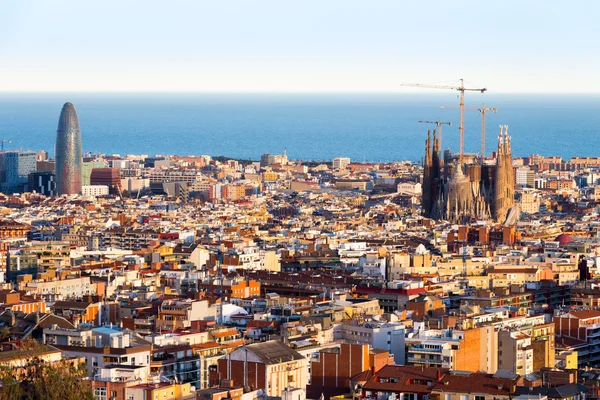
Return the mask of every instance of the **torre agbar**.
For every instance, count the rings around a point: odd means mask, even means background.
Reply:
[[[81,182],[82,164],[82,145],[80,127],[76,111],[72,103],[68,102],[64,104],[61,112],[58,125],[55,151],[56,157],[56,173],[57,193],[60,195],[65,194],[69,195],[74,194],[80,194],[82,186]]]

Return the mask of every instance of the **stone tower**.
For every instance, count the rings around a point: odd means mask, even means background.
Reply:
[[[497,222],[502,223],[506,220],[508,212],[514,206],[514,173],[512,165],[512,161],[511,140],[508,134],[508,126],[500,126],[500,131],[498,141],[498,151],[496,161],[496,167],[494,179],[494,194],[492,207],[493,213],[493,217]]]
[[[428,218],[433,217],[433,209],[437,194],[440,181],[440,144],[435,129],[433,132],[433,143],[431,136],[431,131],[428,131],[428,137],[425,143],[426,147],[422,188],[422,203],[423,215]]]

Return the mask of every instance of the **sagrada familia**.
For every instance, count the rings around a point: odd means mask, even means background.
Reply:
[[[498,141],[498,148],[495,159],[495,163],[484,163],[484,157],[478,157],[474,155],[466,155],[458,159],[448,151],[445,152],[443,162],[440,158],[440,144],[435,131],[433,131],[433,142],[429,131],[426,146],[422,192],[422,210],[425,217],[457,223],[467,223],[473,220],[493,220],[499,223],[506,223],[515,216],[510,212],[514,205],[514,171],[512,165],[511,140],[508,134],[508,126],[501,126]]]

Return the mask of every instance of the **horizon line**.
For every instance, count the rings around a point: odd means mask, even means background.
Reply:
[[[411,94],[423,95],[435,93],[442,95],[444,91],[432,89],[416,90],[410,89],[405,91],[204,91],[200,90],[196,91],[182,91],[174,90],[170,91],[162,90],[153,91],[145,90],[126,90],[122,91],[114,90],[91,90],[87,91],[81,90],[56,90],[24,91],[0,90],[0,95],[7,94],[62,94],[66,93],[73,94],[185,94],[237,94],[260,95],[343,95],[347,95],[351,94],[356,95],[388,95]],[[491,92],[491,94],[509,95],[600,95],[600,92],[544,92],[534,91],[530,92],[512,91],[502,91],[498,92]]]

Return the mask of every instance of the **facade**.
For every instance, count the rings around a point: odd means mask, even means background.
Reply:
[[[417,182],[412,182],[408,181],[410,182],[401,182],[397,184],[397,192],[399,193],[411,195],[418,195],[422,193],[422,187],[421,183]]]
[[[426,150],[423,179],[422,209],[425,217],[446,220],[456,223],[469,222],[472,218],[483,219],[492,219],[501,223],[505,222],[514,203],[514,171],[512,165],[511,143],[507,127],[501,127],[498,142],[498,150],[496,158],[496,165],[478,163],[476,158],[464,163],[460,160],[453,160],[453,156],[446,152],[443,163],[440,158],[440,145],[435,130],[433,134],[433,144],[429,133],[426,143]]]
[[[91,183],[91,176],[93,169],[104,168],[106,167],[106,164],[102,161],[84,161],[82,164],[82,186],[90,185]]]
[[[82,195],[85,196],[97,197],[98,196],[105,196],[109,194],[109,187],[106,185],[84,185],[86,186],[82,186]]]
[[[577,351],[578,362],[578,366],[581,370],[587,366],[596,367],[600,367],[600,311],[590,310],[582,310],[580,311],[573,311],[555,316],[553,320],[555,325],[556,339],[556,348],[562,350]]]
[[[308,366],[309,360],[296,351],[281,342],[272,340],[240,347],[218,361],[218,374],[221,380],[232,381],[233,386],[240,386],[263,390],[268,397],[281,397],[283,391],[287,388],[305,388],[308,383]]]
[[[216,317],[214,308],[209,307],[208,301],[204,300],[193,301],[189,300],[167,300],[162,303],[159,309],[156,324],[156,329],[161,330],[189,329],[192,325],[192,321],[205,320],[215,320]]]
[[[288,161],[287,154],[285,150],[283,155],[275,155],[266,153],[261,156],[260,165],[261,167],[265,167],[270,166],[276,164],[286,165]]]
[[[22,250],[10,250],[6,252],[6,281],[12,283],[16,282],[18,277],[25,274],[29,274],[35,276],[38,272],[39,265],[38,262],[38,256],[34,252]]]
[[[352,323],[342,323],[334,332],[334,338],[337,340],[344,340],[353,343],[366,344],[370,345],[373,349],[386,350],[393,355],[396,363],[403,364],[405,360],[405,327],[401,324],[388,323],[382,324],[373,322],[371,323],[358,324]]]
[[[319,388],[334,387],[346,389],[350,387],[350,382],[352,377],[361,372],[369,370],[373,367],[376,371],[391,363],[389,352],[378,350],[370,350],[369,345],[363,344],[348,344],[344,343],[337,347],[327,348],[322,350],[315,354],[311,363],[311,385]]]
[[[523,189],[518,194],[518,200],[520,211],[524,213],[531,214],[539,213],[541,201],[541,197],[539,193],[532,189]]]
[[[498,345],[497,334],[491,325],[462,331],[454,330],[449,335],[438,331],[432,331],[428,336],[407,339],[408,344],[407,351],[407,364],[417,366],[430,367],[432,366],[472,372],[484,371],[490,373],[495,373],[498,368]]]
[[[96,376],[102,368],[118,365],[136,367],[141,367],[145,370],[143,374],[148,377],[150,371],[151,351],[152,345],[148,342],[141,340],[130,333],[106,327],[99,327],[87,330],[65,329],[52,326],[43,330],[44,342],[63,351],[67,357],[85,357],[88,376]]]
[[[535,174],[533,170],[526,166],[516,168],[515,175],[515,181],[516,185],[519,185],[523,187],[534,188]]]
[[[36,281],[28,282],[26,286],[27,290],[34,294],[43,295],[60,295],[63,299],[72,298],[78,298],[83,296],[96,294],[95,286],[90,283],[90,277],[78,277],[76,278],[71,278],[62,280],[48,281],[47,282],[41,281]]]
[[[54,196],[56,193],[56,178],[54,173],[49,171],[38,171],[29,174],[28,179],[28,191],[35,192],[47,196]]]
[[[346,168],[350,163],[350,158],[344,157],[337,157],[332,159],[332,168],[338,170],[342,170]]]
[[[117,194],[120,190],[121,184],[121,180],[119,170],[116,168],[94,168],[91,173],[90,180],[90,184],[94,186],[99,185],[108,186],[113,194]]]
[[[80,128],[78,118],[73,104],[69,102],[64,104],[59,119],[57,134],[55,153],[56,157],[56,169],[57,191],[58,195],[67,195],[78,194],[81,192],[82,168],[82,145]]]
[[[533,350],[531,336],[521,331],[501,331],[498,333],[499,347],[498,368],[512,371],[520,375],[526,375],[534,372],[533,365]]]
[[[29,175],[30,174],[36,171],[37,159],[37,153],[30,151],[4,151],[0,153],[0,179],[1,185],[0,187],[3,193],[9,193],[22,192],[27,184]]]

